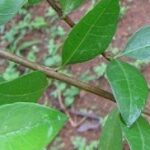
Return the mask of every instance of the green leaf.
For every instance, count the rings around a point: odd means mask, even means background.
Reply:
[[[37,102],[37,101],[41,96],[46,88],[48,83],[46,77],[42,72],[36,71],[29,74],[23,76],[17,79],[10,81],[0,83],[0,105],[5,104],[17,102]]]
[[[105,123],[100,140],[99,146],[99,150],[121,150],[123,149],[122,144],[122,133],[120,123],[120,117],[117,109],[115,109],[108,117]],[[115,139],[114,137],[115,135]]]
[[[0,0],[0,25],[3,25],[4,24],[12,18],[18,11],[27,1],[28,0]]]
[[[63,11],[63,14],[66,15],[68,14],[75,9],[81,5],[85,0],[59,0],[60,3]]]
[[[148,97],[148,87],[146,82],[142,74],[134,67],[133,66],[126,63],[122,62],[118,60],[114,60],[108,65],[106,73],[110,84],[114,95],[118,105],[119,109],[120,112],[123,118],[123,119],[128,126],[131,126],[137,119],[140,115],[145,105],[146,101]]]
[[[140,117],[131,128],[129,128],[123,125],[123,131],[124,135],[127,140],[130,147],[130,150],[150,150],[150,126],[146,119],[142,117]]]
[[[5,81],[3,77],[1,75],[0,77],[0,83],[4,82]]]
[[[62,62],[63,66],[67,64],[69,64],[80,63],[94,58],[98,55],[104,52],[105,50],[108,46],[111,41],[116,29],[118,20],[119,12],[119,0],[101,0],[84,18],[75,26],[69,35],[64,44],[62,54]]]
[[[36,4],[42,1],[40,0],[28,0],[28,3],[32,5],[35,4]]]
[[[0,128],[0,149],[3,150],[43,150],[48,143],[51,142],[63,126],[66,120],[66,116],[59,112],[53,109],[39,105],[40,104],[28,103],[13,103],[15,104],[10,104],[1,106],[0,109],[0,123],[1,121]]]
[[[125,48],[125,49],[121,55],[125,55],[136,59],[142,60],[150,58],[150,26],[146,26],[142,28],[133,35],[128,42]]]

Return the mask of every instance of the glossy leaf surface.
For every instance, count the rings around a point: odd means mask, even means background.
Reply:
[[[75,9],[81,5],[85,0],[59,0],[60,3],[63,11],[63,14],[66,15],[68,14]]]
[[[12,18],[18,11],[27,1],[28,0],[0,0],[0,25],[3,25],[4,24]]]
[[[137,59],[142,60],[150,58],[150,26],[146,26],[142,28],[133,35],[128,42],[122,55],[124,55]]]
[[[141,116],[131,128],[127,128],[126,126],[123,126],[123,129],[124,135],[127,140],[130,147],[130,150],[150,150],[150,126],[146,119],[142,117]]]
[[[122,132],[120,124],[120,117],[118,111],[119,110],[114,110],[108,117],[106,121],[103,130],[102,128],[102,133],[100,139],[99,149],[97,150],[121,150],[123,149],[122,142]]]
[[[17,102],[37,102],[43,93],[46,88],[48,83],[47,82],[46,76],[41,72],[36,71],[29,74],[23,76],[17,79],[11,81],[5,82],[0,83],[0,105],[5,104]]]
[[[28,3],[32,5],[35,4],[36,4],[42,1],[43,0],[28,0]]]
[[[76,25],[68,36],[64,44],[62,54],[62,65],[70,64],[79,63],[95,58],[98,55],[104,52],[110,43],[115,32],[117,25],[119,13],[119,0],[101,0],[82,20]]]
[[[53,140],[56,135],[60,130],[63,126],[66,120],[66,116],[59,112],[55,110],[51,109],[47,107],[44,107],[40,105],[32,103],[17,103],[13,104],[10,104],[1,106],[0,109],[0,123],[1,121],[0,128],[0,149],[3,150],[43,150],[47,144]]]
[[[148,87],[146,82],[142,74],[134,67],[133,66],[126,63],[118,60],[114,60],[108,65],[106,73],[110,84],[114,95],[118,105],[119,109],[124,121],[125,121],[128,126],[131,126],[137,119],[140,115],[145,105],[146,101],[148,97]]]

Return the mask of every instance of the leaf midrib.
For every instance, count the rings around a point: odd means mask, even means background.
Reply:
[[[0,95],[4,96],[13,97],[20,97],[30,95],[44,90],[46,88],[44,87],[42,88],[41,88],[35,91],[22,94],[10,94],[0,93]]]
[[[142,146],[141,144],[142,149],[140,150],[145,150],[145,140],[144,135],[143,135],[141,130],[140,127],[139,123],[137,121],[136,126],[137,124],[137,129],[138,129],[141,136],[140,136],[142,143],[141,141]]]
[[[24,127],[16,130],[12,130],[12,131],[1,134],[0,135],[0,139],[3,138],[10,136],[8,135],[17,134],[21,134],[19,133],[27,132],[32,129],[43,125],[46,124],[46,121],[43,121],[43,123],[40,122],[42,121],[38,122],[34,124],[33,123],[31,127],[31,125],[29,126]],[[47,121],[47,123],[48,123],[48,122]]]
[[[134,52],[140,49],[147,48],[149,48],[150,46],[150,44],[142,47],[140,47],[130,50],[125,50],[123,54],[126,55]],[[149,50],[148,49],[148,51],[149,51]]]
[[[133,97],[130,91],[131,91],[130,84],[128,81],[129,79],[128,80],[128,75],[124,69],[124,68],[120,62],[118,61],[116,61],[122,71],[127,82],[127,87],[130,99],[129,113],[129,117],[131,113],[132,115],[131,110],[132,99]]]
[[[111,133],[108,139],[108,140],[111,144],[111,140],[114,135],[112,134]],[[107,148],[109,148],[109,144],[106,144],[106,150],[111,150]],[[116,124],[116,121],[114,121],[112,126]],[[112,131],[113,134],[114,132],[115,128],[113,128]],[[120,128],[120,124],[119,127],[117,128]],[[117,120],[118,122],[118,119]]]

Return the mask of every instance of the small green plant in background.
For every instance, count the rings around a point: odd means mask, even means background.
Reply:
[[[44,64],[47,66],[52,66],[60,64],[61,60],[61,58],[57,51],[59,46],[57,45],[53,39],[51,39],[48,44],[48,54],[44,59]]]
[[[122,56],[132,58],[136,60],[145,60],[150,58],[150,26],[143,27],[134,34],[129,40],[123,50],[116,54],[116,50],[111,52],[114,54],[106,58],[105,52],[113,38],[116,30],[120,14],[120,0],[101,0],[75,25],[73,21],[69,18],[68,13],[76,9],[83,2],[78,0],[76,5],[75,1],[57,1],[59,4],[52,0],[46,0],[57,12],[60,17],[69,25],[73,28],[67,36],[62,46],[57,45],[55,39],[59,36],[64,36],[64,32],[63,28],[53,28],[53,34],[47,45],[48,49],[48,54],[42,62],[48,66],[41,66],[37,64],[18,56],[24,48],[31,47],[33,43],[27,43],[19,47],[19,43],[26,33],[34,29],[38,30],[42,28],[47,28],[48,24],[42,16],[32,20],[31,15],[27,13],[23,20],[27,21],[21,22],[7,33],[4,37],[9,43],[6,51],[0,51],[0,56],[4,58],[33,69],[38,71],[34,71],[10,81],[2,81],[0,84],[0,121],[2,122],[0,125],[0,149],[5,150],[14,150],[18,149],[27,150],[43,150],[53,140],[63,127],[68,118],[62,113],[57,110],[36,103],[48,86],[47,76],[59,80],[54,82],[56,89],[53,93],[53,97],[64,98],[66,106],[72,105],[75,97],[79,92],[79,88],[106,98],[115,102],[117,107],[110,113],[105,121],[99,142],[95,141],[89,144],[84,138],[78,137],[73,139],[73,144],[76,149],[83,150],[81,149],[93,150],[97,148],[100,150],[122,150],[124,146],[124,142],[127,142],[131,150],[149,150],[150,146],[150,125],[143,115],[145,106],[148,98],[149,90],[147,82],[141,72],[127,61],[121,60]],[[78,80],[68,73],[68,70],[64,70],[65,66],[85,62],[95,58],[101,55],[108,61],[106,65],[102,63],[100,67],[96,66],[93,70],[99,77],[105,75],[112,90],[112,94],[99,88]],[[27,1],[23,0],[11,0],[8,6],[8,0],[0,1],[0,26],[9,21]],[[5,78],[10,78],[8,74],[13,73],[15,78],[19,75],[15,73],[16,64],[12,63]],[[35,55],[36,51],[28,54],[28,58],[36,60]],[[35,4],[41,1],[31,0],[28,4]],[[59,53],[58,46],[61,50],[62,55],[61,58],[56,55]],[[48,17],[54,14],[49,10],[47,13]],[[2,27],[1,32],[6,31]],[[67,3],[73,7],[68,7]],[[88,70],[82,77],[82,79],[87,72],[88,74]],[[86,78],[87,81],[92,78]],[[61,80],[66,83],[60,83]],[[49,57],[53,57],[52,61]]]
[[[11,62],[10,62],[4,73],[2,75],[3,79],[7,81],[8,80],[12,80],[18,78],[20,75],[19,71],[17,71],[17,68],[15,63]]]
[[[104,76],[107,66],[107,64],[105,63],[103,63],[99,65],[94,67],[93,70],[98,77],[100,77]]]
[[[33,30],[34,30],[45,27],[46,26],[46,22],[45,22],[43,17],[36,17],[33,21],[32,19],[32,15],[24,8],[22,8],[19,12],[19,13],[23,18],[23,19],[19,21],[16,25],[4,34],[5,32],[5,30],[3,30],[2,35],[3,35],[2,38],[3,41],[8,43],[7,50],[8,48],[8,51],[12,52],[20,56],[22,56],[22,53],[26,50],[30,48],[30,50],[27,56],[28,60],[33,61],[37,60],[36,59],[36,54],[38,51],[39,50],[35,47],[41,42],[39,40],[35,39],[34,39],[31,41],[26,41],[22,42],[22,41],[27,33]],[[11,80],[16,78],[19,77],[20,73],[17,69],[16,64],[10,62],[8,65],[8,67],[4,73],[3,76],[5,80]]]
[[[64,83],[59,83],[61,82],[58,81],[54,82],[54,83],[56,90],[51,93],[52,96],[56,99],[58,99],[60,93],[62,97],[63,96],[65,106],[67,107],[71,106],[74,102],[75,101],[75,97],[79,94],[80,90],[77,88],[72,86],[68,87],[68,85]]]
[[[52,144],[51,144],[50,148],[46,149],[49,150],[60,150],[64,149],[65,143],[63,143],[61,138],[59,137],[58,136]]]
[[[79,136],[77,136],[72,138],[72,143],[74,147],[75,150],[97,150],[98,148],[98,141],[91,141],[90,143],[86,140],[87,139]]]

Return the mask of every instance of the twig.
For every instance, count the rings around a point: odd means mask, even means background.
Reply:
[[[145,113],[143,114],[147,116],[150,117],[150,113],[148,109],[145,109],[143,113]]]
[[[72,126],[76,128],[77,127],[81,125],[86,119],[87,117],[82,118],[77,124],[75,121],[74,122],[69,112],[64,105],[62,100],[61,93],[62,92],[58,91],[58,98],[60,105],[61,108],[64,112],[69,118],[69,121]]]
[[[63,18],[63,13],[61,8],[59,6],[55,1],[56,0],[47,0],[47,1],[51,6],[57,13],[59,17],[63,19],[70,27],[74,27],[75,24],[71,18],[67,15],[64,17]],[[105,53],[102,54],[102,55],[107,61],[111,61],[110,58],[107,57]]]
[[[73,19],[72,21],[70,17],[66,15],[64,19],[63,17],[63,13],[62,10],[55,1],[56,0],[47,0],[47,1],[57,13],[59,17],[63,19],[70,27],[72,27],[76,24],[73,22]],[[111,59],[107,57],[105,53],[102,53],[102,55],[107,61],[111,61]],[[150,116],[150,113],[149,112],[145,110],[144,114]],[[114,103],[114,99],[113,95],[109,96],[112,98],[110,99],[112,102],[112,99]]]
[[[57,3],[53,0],[47,0],[47,1],[52,8],[57,12],[58,16],[64,20],[70,27],[73,27],[75,24],[70,17],[66,15],[67,16],[63,16],[63,13],[61,9]]]
[[[107,57],[105,53],[100,54],[108,61],[111,61],[110,58]]]
[[[69,110],[69,111],[71,114],[83,117],[87,117],[85,118],[98,121],[100,121],[100,117],[97,116],[97,115],[90,113],[82,112],[74,110],[70,109],[72,110]]]
[[[72,119],[72,118],[70,114],[65,107],[62,101],[61,92],[59,91],[57,91],[58,95],[58,99],[59,101],[60,107],[69,118],[69,122],[70,122],[73,127],[75,123],[74,122]]]
[[[36,63],[31,62],[22,57],[20,57],[10,53],[10,52],[0,50],[0,57],[10,61],[12,61],[19,64],[24,66],[33,70],[37,70],[41,71],[47,75],[47,77],[52,78],[59,80],[68,84],[79,88],[94,94],[100,96],[109,100],[113,102],[115,102],[115,100],[112,94],[107,91],[104,90],[99,88],[99,87],[94,86],[89,84],[76,79],[72,77],[70,77],[61,73],[57,72],[53,69],[40,65]],[[145,115],[149,114],[148,113],[149,112],[145,111]]]
[[[59,6],[55,1],[56,0],[47,0],[47,1],[51,6],[57,13],[60,18],[64,17],[63,16],[63,13],[61,8]],[[64,21],[71,27],[73,27],[75,24],[67,14],[66,17],[67,18],[69,19],[67,19],[63,18]],[[107,92],[108,95],[107,95],[113,102],[114,100],[114,99],[113,95]],[[92,90],[95,94],[95,92],[98,93],[96,91],[100,89],[96,87],[95,89],[93,86],[94,90]],[[88,87],[91,89],[92,89],[92,87]],[[78,82],[83,83],[81,81]],[[57,73],[57,70],[56,71]]]
[[[55,71],[55,70],[48,67],[43,66],[36,63],[31,62],[22,57],[20,57],[10,53],[11,52],[4,51],[0,51],[0,57],[5,58],[7,60],[9,60],[24,66],[33,70],[37,70],[41,71],[47,75],[47,77],[56,79],[71,85],[79,88],[89,92],[95,94],[99,96],[101,96],[112,101],[114,101],[114,98],[112,94],[102,89],[100,89],[100,88],[89,84],[76,79],[77,78],[70,77],[66,75]]]
[[[79,110],[74,109],[76,108],[70,108],[72,109],[68,109],[68,112],[72,115],[78,116],[81,117],[85,117],[90,120],[100,121],[102,117],[96,115],[95,113],[91,112],[83,112]],[[55,102],[57,103],[55,103],[56,109],[57,107],[60,111],[64,111],[60,108],[60,103]]]

